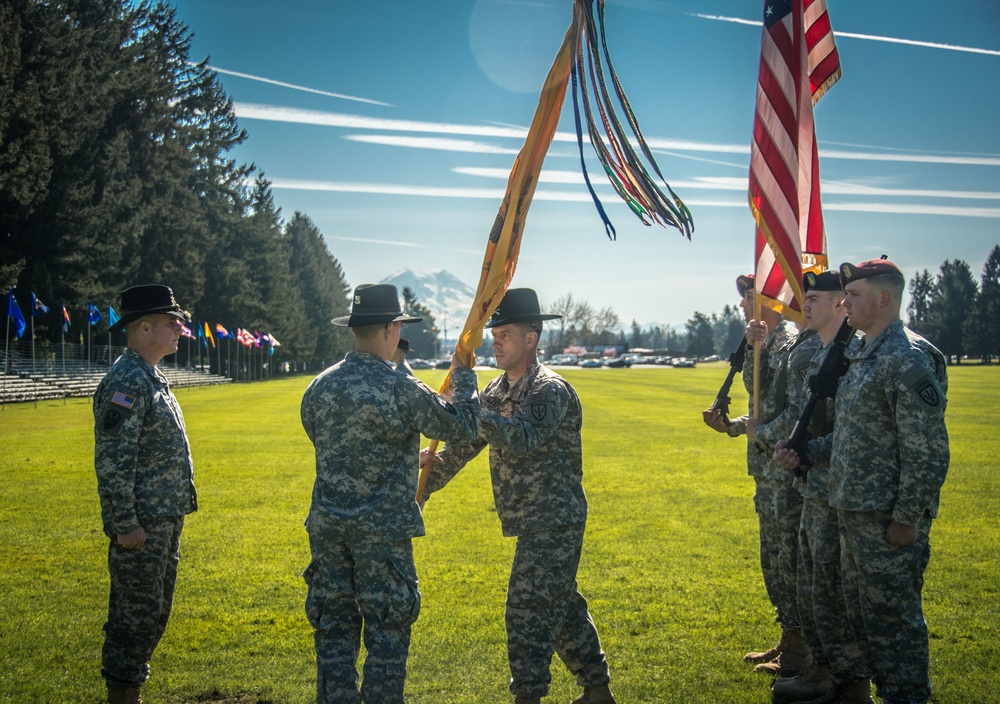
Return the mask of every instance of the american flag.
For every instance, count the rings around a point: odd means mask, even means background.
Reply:
[[[828,267],[826,240],[820,201],[819,162],[812,107],[841,76],[840,62],[824,0],[765,0],[761,51],[751,152],[749,203],[757,225],[755,251],[757,292],[761,303],[796,318],[802,299],[801,282],[804,271],[822,271]]]

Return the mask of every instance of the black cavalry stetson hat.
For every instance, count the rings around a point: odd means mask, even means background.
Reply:
[[[160,285],[139,285],[125,289],[121,296],[121,318],[109,328],[109,332],[117,332],[123,330],[127,324],[145,315],[152,314],[165,314],[173,316],[185,322],[190,322],[190,315],[177,304],[172,291],[168,286]]]
[[[485,325],[486,329],[517,322],[541,321],[561,318],[561,315],[540,313],[538,298],[534,290],[526,288],[509,289],[490,319]]]
[[[396,287],[391,284],[362,284],[355,289],[350,315],[334,318],[331,322],[334,326],[345,327],[359,327],[397,322],[408,323],[420,322],[423,318],[406,315],[401,308]]]

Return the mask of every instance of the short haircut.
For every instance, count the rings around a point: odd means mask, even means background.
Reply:
[[[350,328],[351,332],[357,340],[369,341],[375,339],[381,332],[387,328],[388,324],[379,324],[363,326],[355,326]]]
[[[523,333],[526,334],[530,332],[536,332],[540,337],[542,330],[543,324],[541,319],[532,319],[525,321],[521,321],[513,324]]]
[[[901,301],[902,295],[905,288],[905,279],[901,273],[892,271],[866,278],[870,286],[879,291],[884,290],[889,291],[892,295],[894,300]]]

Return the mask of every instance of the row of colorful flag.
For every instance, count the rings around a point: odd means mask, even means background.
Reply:
[[[192,327],[182,324],[182,336],[191,339],[199,340],[204,347],[216,348],[216,340],[231,339],[244,346],[260,348],[269,347],[272,355],[275,348],[282,345],[272,334],[238,328],[231,332],[220,323],[216,323],[214,336],[208,322],[194,321]],[[27,322],[11,290],[8,294],[8,318],[13,321],[17,338],[21,339],[27,328]],[[50,313],[51,309],[47,306],[32,292],[31,299],[30,315],[34,318]],[[88,301],[87,321],[90,326],[104,321],[104,315],[98,307]],[[70,316],[64,304],[62,310],[62,331],[67,333],[71,326]],[[110,304],[107,311],[108,326],[115,325],[121,318]]]
[[[230,331],[220,323],[216,323],[214,336],[208,322],[203,322],[194,321],[192,327],[182,324],[182,337],[199,340],[207,348],[210,344],[212,348],[216,348],[216,340],[230,339],[246,347],[262,348],[266,346],[270,348],[270,353],[273,354],[276,347],[280,348],[281,344],[272,334],[238,328]]]

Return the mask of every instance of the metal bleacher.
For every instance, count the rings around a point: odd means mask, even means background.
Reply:
[[[82,364],[73,364],[51,369],[0,372],[0,399],[5,403],[29,402],[54,399],[92,396],[108,368]],[[161,370],[165,374],[173,388],[226,384],[230,382],[230,378],[195,369],[161,366]]]

